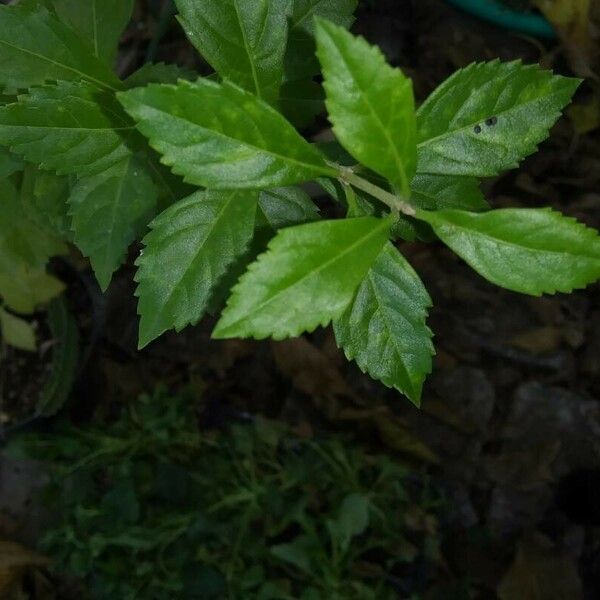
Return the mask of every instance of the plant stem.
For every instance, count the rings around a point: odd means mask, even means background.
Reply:
[[[389,192],[361,177],[355,174],[352,169],[336,165],[342,181],[355,187],[378,199],[390,207],[393,211],[402,213],[409,216],[413,216],[417,213],[412,205],[408,202],[400,197]]]

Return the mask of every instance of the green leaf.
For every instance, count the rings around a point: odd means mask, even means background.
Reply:
[[[22,170],[24,166],[24,163],[21,158],[10,152],[8,148],[2,147],[0,145],[0,182],[14,173]]]
[[[280,230],[269,244],[268,251],[252,264],[236,286],[213,334],[214,338],[251,337],[262,339],[270,336],[278,340],[298,335],[304,331],[312,331],[319,326],[325,326],[333,319],[339,317],[351,301],[355,291],[387,240],[392,221],[366,217],[365,218],[323,221]]]
[[[0,85],[9,91],[28,88],[52,80],[85,80],[102,88],[119,89],[121,84],[109,67],[95,56],[88,45],[73,31],[47,10],[40,5],[35,12],[29,8],[0,6]]]
[[[303,128],[312,123],[315,117],[324,111],[324,92],[322,86],[311,79],[302,79],[298,80],[285,82],[282,87],[279,103],[282,114],[299,129]]]
[[[0,296],[8,308],[22,314],[31,314],[38,308],[57,296],[64,290],[64,285],[57,279],[46,273],[44,269],[32,267],[21,260],[15,260],[8,255],[0,252]]]
[[[138,87],[143,87],[151,83],[175,84],[181,79],[192,81],[198,79],[198,74],[190,70],[173,64],[157,63],[145,63],[141,68],[136,71],[126,79],[124,80],[123,84],[126,89],[132,89]]]
[[[407,261],[393,245],[388,242],[362,283],[353,301],[342,316],[334,322],[334,329],[338,345],[342,348],[349,360],[355,360],[363,372],[406,395],[415,404],[419,406],[423,382],[432,369],[433,346],[431,341],[432,335],[426,324],[427,313],[431,300],[422,282]]]
[[[490,207],[481,190],[479,182],[476,178],[467,177],[438,175],[416,174],[411,183],[411,199],[417,206],[426,210],[440,210],[450,208],[476,212],[488,210]]]
[[[580,82],[579,80],[555,75],[534,65],[522,65],[520,61],[504,63],[497,61],[473,64],[455,73],[435,90],[418,111],[418,172],[446,175],[461,175],[481,177],[494,176],[505,170],[516,167],[521,159],[536,151],[539,143],[548,137],[550,129],[559,117],[563,108],[569,103]]]
[[[35,333],[31,323],[8,312],[0,307],[0,326],[3,339],[8,345],[26,351],[35,352],[37,347]]]
[[[49,258],[66,252],[66,246],[54,236],[49,235],[28,219],[21,203],[17,189],[9,179],[0,184],[0,295],[8,308],[17,312],[25,314],[33,312],[36,308],[61,292],[64,286],[57,280],[45,273],[45,267]]]
[[[327,165],[321,154],[300,136],[292,126],[275,110],[251,94],[229,83],[221,85],[204,79],[194,83],[180,81],[178,85],[155,85],[120,93],[119,98],[126,109],[139,123],[139,128],[150,140],[151,145],[164,155],[163,162],[171,167],[189,183],[215,189],[256,189],[289,185],[310,180],[323,175],[336,176],[335,171]]]
[[[131,18],[134,0],[51,0],[55,10],[61,20],[72,27],[82,38],[91,44],[94,55],[110,64],[114,61],[120,37]]]
[[[157,189],[148,173],[136,158],[131,157],[97,175],[80,179],[73,189],[69,201],[75,242],[84,255],[89,257],[100,286],[104,290],[108,287],[113,273],[120,265],[124,259],[129,245],[142,234],[148,222],[154,214],[157,196]]]
[[[84,175],[99,173],[130,155],[131,151],[124,142],[136,135],[135,126],[122,109],[112,93],[99,90],[90,84],[82,82],[60,82],[56,85],[49,85],[31,89],[28,95],[19,96],[18,103],[0,107],[0,143],[10,146],[13,151],[44,169],[53,170],[60,174],[74,173]]]
[[[68,212],[68,200],[71,190],[70,178],[58,176],[53,173],[38,171],[29,164],[24,174],[21,190],[21,199],[26,216],[42,229],[51,235],[70,241],[72,237],[71,222]]]
[[[473,268],[492,283],[511,290],[536,296],[546,293],[565,292],[584,287],[600,278],[600,237],[597,232],[576,221],[550,209],[501,209],[479,214],[452,210],[433,212],[418,211],[416,216],[430,224],[440,239],[459,255]]]
[[[300,535],[288,543],[275,545],[271,547],[272,554],[279,559],[293,566],[301,572],[311,575],[315,572],[312,557],[316,556],[318,552],[318,540],[316,537],[307,535]]]
[[[344,27],[349,28],[355,20],[353,16],[358,4],[358,0],[294,0],[294,5],[291,23],[292,28],[303,30],[310,34],[314,34],[314,25],[315,17],[323,17],[336,24]]]
[[[289,187],[287,188],[279,188],[263,191],[260,195],[259,205],[261,210],[270,226],[276,230],[282,228],[318,220],[320,217],[318,208],[314,203],[308,194],[298,187]]]
[[[8,180],[4,180],[0,186],[0,254],[9,261],[22,262],[30,268],[44,268],[50,257],[66,253],[66,247],[57,237],[47,234],[28,218],[24,209],[18,192],[14,184]]]
[[[410,182],[416,170],[416,122],[412,82],[397,69],[390,67],[379,49],[368,44],[363,38],[355,37],[342,28],[322,19],[317,19],[317,53],[323,69],[326,103],[333,129],[339,141],[358,161],[386,178],[406,196],[410,190]]]
[[[206,60],[222,77],[231,81],[269,103],[274,103],[277,99],[283,76],[283,63],[288,31],[288,18],[291,12],[291,0],[205,0],[201,2],[194,0],[175,0],[179,13],[179,19],[188,37]]]
[[[356,493],[351,493],[345,497],[340,508],[338,516],[335,521],[328,521],[328,526],[333,538],[337,545],[343,552],[347,551],[352,538],[365,532],[369,524],[370,517],[369,512],[369,500],[364,494]]]
[[[174,205],[158,216],[150,226],[152,231],[144,238],[144,250],[137,262],[139,269],[135,278],[139,284],[136,294],[139,298],[138,312],[141,316],[140,331],[140,347],[143,347],[166,331],[173,328],[179,331],[191,324],[196,324],[204,315],[213,289],[226,272],[228,268],[246,249],[253,235],[258,196],[257,192],[208,191],[198,192]]]
[[[78,326],[74,317],[70,312],[65,298],[61,296],[54,299],[49,305],[47,310],[48,324],[54,342],[52,352],[52,371],[41,392],[36,405],[36,414],[48,417],[56,414],[63,406],[69,397],[77,372],[79,353],[79,335]]]

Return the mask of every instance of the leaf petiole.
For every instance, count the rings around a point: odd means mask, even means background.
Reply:
[[[381,201],[390,207],[393,212],[400,212],[409,216],[414,216],[416,212],[415,208],[407,201],[387,191],[359,176],[351,169],[340,165],[335,165],[338,171],[340,180],[344,183],[349,184],[365,192]]]

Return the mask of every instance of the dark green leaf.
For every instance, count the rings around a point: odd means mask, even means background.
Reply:
[[[397,249],[389,243],[381,253],[363,281],[352,303],[341,317],[333,323],[337,341],[349,360],[355,360],[361,369],[372,377],[396,389],[410,398],[413,403],[419,406],[423,382],[432,369],[433,346],[431,341],[432,333],[426,325],[427,310],[431,305],[431,300],[419,277]]]
[[[14,184],[8,180],[4,180],[0,186],[0,253],[4,258],[17,262],[21,261],[30,267],[44,268],[50,257],[66,253],[66,247],[57,237],[47,234],[28,218],[21,202],[19,194]]]
[[[408,195],[411,181],[416,169],[416,123],[412,83],[400,70],[390,67],[379,49],[370,45],[362,38],[353,36],[344,29],[320,18],[317,22],[317,53],[323,69],[326,103],[333,129],[340,142],[359,162],[385,177],[404,195]]]
[[[418,211],[417,217],[429,223],[440,238],[482,276],[499,286],[519,292],[538,296],[543,293],[568,292],[574,289],[584,287],[600,278],[600,237],[597,232],[576,221],[550,209],[503,209],[480,213],[472,213],[455,210],[446,210],[435,212]]]
[[[303,79],[285,82],[282,87],[279,101],[281,110],[284,116],[299,129],[305,127],[311,123],[317,115],[324,111],[324,92],[322,86],[311,79]]]
[[[23,169],[24,163],[22,159],[10,152],[8,148],[2,147],[0,145],[0,181],[5,179],[14,173]]]
[[[134,0],[51,0],[53,6],[60,19],[72,27],[82,38],[90,43],[95,56],[111,64],[114,60],[120,36],[130,20],[134,4]]]
[[[153,64],[147,63],[122,82],[126,89],[132,89],[138,87],[143,87],[152,83],[175,84],[181,79],[192,81],[198,78],[198,74],[193,71],[178,66],[173,64],[157,63]]]
[[[23,89],[44,83],[51,80],[65,80],[88,81],[102,88],[116,89],[120,87],[120,82],[105,63],[95,56],[89,46],[78,37],[76,33],[41,6],[35,11],[28,8],[0,6],[0,85],[8,90]]]
[[[391,222],[369,217],[361,218],[318,222],[280,230],[270,243],[268,250],[253,263],[234,289],[231,297],[213,334],[217,338],[246,337],[283,339],[326,325],[332,320],[340,316],[351,301],[355,291],[387,240]]]
[[[164,155],[164,162],[173,167],[174,172],[183,176],[187,182],[215,189],[256,189],[289,185],[310,180],[323,175],[335,176],[336,172],[328,166],[320,153],[304,140],[278,112],[251,94],[229,83],[221,85],[205,80],[194,83],[180,81],[178,85],[154,85],[118,94],[127,111],[139,122],[139,128],[150,140],[151,145]]]
[[[70,195],[71,186],[69,178],[58,176],[52,173],[38,171],[32,165],[28,165],[24,173],[21,188],[21,200],[26,216],[43,230],[52,235],[70,241],[72,234],[67,201]]]
[[[364,494],[356,493],[351,493],[343,499],[337,519],[329,522],[329,527],[335,542],[342,551],[346,551],[353,537],[360,535],[365,532],[369,524],[369,500]]]
[[[144,346],[167,330],[173,328],[179,331],[188,325],[197,323],[204,314],[213,289],[226,272],[228,267],[245,251],[253,233],[258,196],[257,192],[223,192],[207,191],[197,193],[171,207],[156,218],[151,225],[151,231],[144,240],[145,248],[137,263],[139,267],[136,280],[139,284],[136,294],[139,298],[140,328],[140,347]]]
[[[130,155],[131,151],[124,142],[136,134],[134,125],[122,109],[111,92],[101,91],[89,83],[60,82],[56,85],[49,85],[32,89],[29,94],[20,96],[18,103],[0,107],[0,143],[11,146],[12,150],[29,161],[38,164],[44,169],[53,170],[60,174],[74,173],[83,175],[99,173]]]
[[[194,0],[175,0],[179,13],[179,19],[187,35],[205,59],[222,77],[231,81],[269,103],[276,103],[282,81],[283,64],[288,28],[288,18],[291,12],[291,0],[205,0],[201,2]]]
[[[344,27],[349,28],[355,20],[353,16],[358,4],[358,0],[294,0],[294,5],[291,23],[292,28],[303,30],[309,33],[314,33],[314,25],[315,17],[323,17],[336,24]]]
[[[52,372],[39,396],[36,408],[36,414],[48,417],[56,414],[63,406],[70,394],[77,372],[79,353],[79,335],[78,326],[74,317],[70,312],[64,297],[61,296],[53,299],[48,308],[47,312],[49,329],[54,341],[52,356]]]
[[[279,188],[263,191],[260,195],[259,205],[261,210],[270,226],[276,230],[282,228],[318,220],[319,218],[319,210],[308,194],[298,187],[290,187],[286,188]]]
[[[79,180],[73,189],[69,201],[75,242],[85,256],[89,257],[94,271],[102,289],[107,289],[113,273],[122,263],[129,245],[139,237],[154,214],[157,196],[157,189],[151,178],[138,159],[132,157],[121,162],[102,173]]]
[[[559,117],[562,109],[568,104],[579,84],[579,80],[557,76],[534,65],[523,66],[520,61],[505,63],[493,61],[486,63],[477,63],[458,71],[436,89],[418,111],[419,172],[445,175],[449,174],[481,177],[494,176],[505,170],[516,167],[521,159],[536,151],[538,144],[548,137],[549,130]]]
[[[479,182],[476,178],[470,177],[436,175],[416,174],[411,183],[411,200],[419,207],[428,210],[439,210],[450,208],[477,212],[486,210],[490,208],[481,190]]]

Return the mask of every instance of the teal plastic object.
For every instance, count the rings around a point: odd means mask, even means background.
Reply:
[[[551,24],[542,16],[538,14],[530,12],[520,12],[512,9],[495,0],[446,0],[451,4],[463,10],[491,23],[526,34],[540,38],[549,40],[556,39],[556,33]]]

